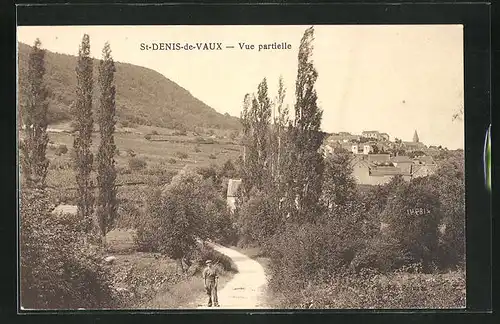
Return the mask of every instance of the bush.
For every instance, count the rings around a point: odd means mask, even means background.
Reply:
[[[178,151],[177,153],[176,151],[176,156],[180,159],[186,159],[188,158],[188,154],[187,153]]]
[[[231,232],[231,226],[224,199],[219,196],[211,181],[204,180],[202,176],[188,171],[182,171],[174,177],[169,185],[148,195],[147,208],[147,216],[137,230],[136,242],[141,250],[161,252],[175,260],[189,260],[196,249],[196,238],[204,239],[209,238],[223,242]]]
[[[149,141],[150,139],[151,141],[152,135],[150,134],[146,134],[144,137],[145,139]]]
[[[212,154],[210,154],[209,157],[209,159],[216,159],[217,158],[216,155]]]
[[[178,161],[174,158],[170,158],[168,161],[168,163],[172,164],[176,164],[177,162]]]
[[[137,157],[133,157],[128,160],[129,169],[133,171],[137,171],[140,170],[145,169],[147,165],[146,161]]]
[[[200,150],[199,146],[196,146],[194,149],[195,152],[197,153],[201,152],[201,148]]]
[[[153,135],[159,135],[158,131],[154,130],[150,133]]]
[[[28,309],[62,309],[91,308],[109,308],[117,306],[115,296],[110,286],[110,275],[104,266],[101,251],[81,241],[84,236],[80,230],[85,224],[77,219],[72,215],[68,217],[57,217],[49,213],[47,197],[41,192],[28,192],[26,188],[21,193],[21,244],[20,248],[21,256],[21,288],[21,305]]]
[[[128,156],[135,157],[136,155],[136,153],[131,149],[127,149],[126,152]]]
[[[426,309],[461,308],[465,307],[465,274],[461,272],[452,272],[444,274],[429,275],[418,273],[399,272],[388,275],[383,275],[367,271],[358,274],[346,273],[340,274],[328,282],[314,284],[304,289],[299,293],[293,294],[289,291],[280,292],[273,297],[279,300],[277,308],[335,309],[364,309],[368,308],[383,309]]]
[[[68,152],[68,149],[66,145],[62,144],[58,146],[55,151],[55,154],[58,156],[65,154]]]

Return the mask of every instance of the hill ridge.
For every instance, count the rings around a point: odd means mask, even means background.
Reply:
[[[118,121],[143,125],[192,130],[197,127],[202,128],[228,129],[233,130],[242,128],[238,118],[220,113],[199,99],[192,95],[190,91],[153,69],[125,62],[115,61],[116,71],[115,75],[117,116]],[[46,50],[46,82],[49,89],[49,122],[53,123],[71,120],[71,106],[75,96],[77,56],[63,53],[59,53]],[[28,59],[31,46],[18,41],[19,106],[21,107],[26,78]],[[95,84],[93,94],[94,110],[98,109],[98,91],[97,78],[99,59],[93,58],[94,68],[94,80]]]

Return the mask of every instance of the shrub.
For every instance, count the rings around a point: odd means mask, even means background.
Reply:
[[[167,161],[171,164],[176,164],[177,162],[178,161],[174,158],[171,158]]]
[[[136,153],[131,149],[127,149],[127,151],[126,151],[128,156],[135,157],[136,155]]]
[[[77,219],[72,215],[68,217],[57,217],[49,213],[47,198],[42,192],[29,192],[25,189],[21,194],[21,265],[21,288],[21,304],[24,308],[33,309],[47,309],[106,308],[116,307],[116,300],[110,286],[110,275],[104,266],[101,251],[81,241],[84,235],[79,231],[83,226],[83,222]]]
[[[201,152],[201,148],[200,150],[199,146],[196,146],[194,149],[195,152],[197,153]]]
[[[146,161],[140,158],[136,157],[133,157],[128,160],[129,169],[135,171],[141,170],[146,168],[147,164]]]
[[[152,135],[150,134],[146,134],[144,137],[145,139],[149,141],[150,139],[151,141]]]
[[[196,249],[196,238],[209,238],[222,241],[230,230],[223,227],[229,227],[228,216],[224,214],[226,207],[224,200],[218,194],[211,181],[204,180],[202,176],[188,171],[182,171],[174,177],[169,185],[148,195],[147,206],[147,216],[142,225],[138,227],[136,241],[141,250],[145,250],[161,252],[175,260],[189,260]]]
[[[209,159],[216,159],[217,158],[216,155],[212,154],[210,154],[209,157]]]
[[[340,274],[328,282],[314,284],[304,289],[299,293],[279,292],[275,298],[281,301],[275,306],[279,308],[340,309],[364,309],[368,308],[385,309],[398,309],[461,308],[465,307],[465,274],[461,272],[451,272],[446,274],[424,275],[426,274],[401,272],[383,275],[372,272],[365,271],[359,274],[346,273]]]
[[[123,120],[120,122],[122,127],[131,127],[130,124],[130,122],[126,120]]]
[[[388,225],[387,235],[391,237],[411,258],[412,263],[422,262],[426,271],[431,271],[432,264],[436,261],[438,250],[438,245],[439,231],[438,227],[441,220],[441,206],[438,197],[433,193],[433,189],[429,188],[425,183],[414,182],[407,184],[403,184],[394,194],[389,196],[387,205],[380,218]]]
[[[186,159],[188,158],[188,154],[187,153],[178,151],[176,154],[177,157],[181,159]]]
[[[68,152],[68,149],[66,145],[62,144],[58,146],[55,151],[55,154],[58,156],[65,154]]]
[[[158,131],[154,130],[150,133],[153,135],[159,135]]]

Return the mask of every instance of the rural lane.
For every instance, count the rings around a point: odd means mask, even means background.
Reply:
[[[205,297],[197,303],[198,308],[207,309],[253,309],[266,308],[265,301],[265,291],[267,284],[267,280],[265,272],[263,268],[258,262],[235,250],[213,243],[209,243],[215,250],[231,258],[237,267],[238,271],[230,281],[226,283],[222,289],[218,292],[218,296],[220,307],[214,308],[210,308],[206,306],[207,300]]]

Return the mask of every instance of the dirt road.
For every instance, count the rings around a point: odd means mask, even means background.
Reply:
[[[239,252],[229,248],[216,244],[211,244],[215,250],[230,257],[236,265],[238,269],[238,273],[218,292],[220,307],[211,309],[251,309],[266,308],[265,301],[265,291],[267,284],[266,276],[263,268],[258,262]],[[207,299],[205,298],[197,303],[199,308],[209,309],[206,305]]]

